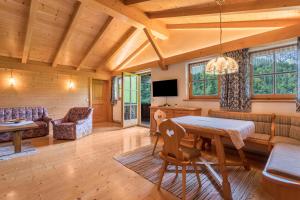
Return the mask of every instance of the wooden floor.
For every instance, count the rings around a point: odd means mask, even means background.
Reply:
[[[28,200],[39,199],[60,200],[109,199],[123,200],[146,199],[175,199],[170,193],[163,191],[159,192],[153,184],[122,165],[111,158],[116,154],[132,150],[141,146],[150,144],[152,139],[149,136],[149,129],[140,127],[136,127],[128,129],[116,130],[119,127],[107,128],[100,127],[95,129],[94,134],[76,141],[66,142],[55,144],[51,138],[34,139],[33,144],[38,146],[38,153],[34,155],[0,162],[0,199],[21,199]],[[48,145],[49,143],[54,145]]]
[[[113,159],[114,155],[132,150],[152,143],[154,139],[149,136],[149,129],[141,127],[135,127],[126,129],[122,129],[114,124],[102,124],[94,129],[94,134],[76,141],[64,142],[54,142],[51,136],[32,140],[33,145],[38,147],[38,153],[34,155],[14,159],[6,161],[0,161],[0,199],[24,199],[28,200],[35,199],[67,200],[101,199],[132,200],[136,199],[140,200],[147,199],[176,199],[174,196],[164,190],[158,191],[155,185],[125,167]]]

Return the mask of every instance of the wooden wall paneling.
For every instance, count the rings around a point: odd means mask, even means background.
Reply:
[[[290,26],[270,31],[250,36],[235,40],[223,43],[222,48],[223,46],[223,52],[227,52],[236,50],[244,48],[248,48],[266,44],[282,40],[294,38],[300,36],[300,24],[296,24]],[[199,58],[207,56],[216,55],[219,50],[219,45],[215,45],[208,47],[199,49],[181,54],[165,58],[165,63],[166,65],[178,63],[188,60]],[[125,69],[119,71],[126,71],[130,72],[140,70],[147,69],[153,67],[157,67],[159,63],[159,59],[155,61],[153,61]]]
[[[74,75],[78,75],[88,77],[92,77],[97,78],[103,80],[110,80],[112,74],[105,71],[98,71],[98,74],[94,71],[82,69],[78,71],[76,70],[71,66],[61,66],[58,68],[53,68],[51,64],[35,61],[29,61],[27,64],[21,63],[19,59],[0,56],[0,69],[12,69],[28,71],[43,72],[52,73],[58,73]]]
[[[296,0],[265,0],[261,3],[257,3],[256,1],[249,1],[241,2],[241,1],[226,3],[222,6],[222,13],[240,12],[249,11],[268,9],[278,9],[282,8],[299,6],[300,5],[300,1]],[[152,12],[148,12],[146,13],[148,17],[152,19],[159,18],[167,18],[176,17],[189,16],[198,15],[217,14],[221,11],[219,11],[219,6],[216,4],[207,6],[200,5],[177,8],[159,11]]]
[[[38,0],[31,0],[30,3],[30,7],[29,12],[27,25],[24,46],[22,58],[22,63],[26,63],[28,59],[30,48],[31,41],[32,37],[33,26],[35,21],[37,9],[38,9]]]
[[[102,40],[103,36],[107,31],[113,19],[113,17],[109,16],[108,17],[106,21],[99,31],[96,37],[86,53],[81,60],[78,67],[77,66],[77,70],[78,70],[82,67],[86,60],[94,49],[97,44]]]
[[[78,20],[79,20],[81,13],[83,9],[82,3],[78,1],[75,6],[75,9],[73,15],[71,19],[71,21],[64,35],[61,43],[55,56],[54,60],[52,64],[53,67],[55,67],[57,66],[61,55],[71,37],[71,33],[72,34],[74,30]]]
[[[165,24],[159,21],[154,20],[150,20],[142,11],[132,6],[128,6],[124,5],[121,1],[117,1],[97,0],[80,0],[83,2],[87,2],[100,9],[98,10],[107,14],[123,21],[128,24],[137,28],[142,29],[146,27],[157,37],[161,39],[166,39],[169,37],[169,33],[167,29]]]
[[[162,70],[167,70],[168,68],[166,64],[165,66],[165,61],[161,50],[155,40],[155,39],[152,34],[149,30],[145,28],[144,31],[148,39],[160,60],[159,65],[160,66]]]

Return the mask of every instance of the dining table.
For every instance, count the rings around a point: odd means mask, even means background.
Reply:
[[[187,133],[193,135],[195,141],[199,141],[198,138],[208,138],[213,140],[216,148],[217,162],[209,162],[201,157],[200,160],[197,164],[205,166],[215,180],[217,184],[221,186],[224,199],[232,199],[232,195],[231,188],[228,178],[228,173],[227,166],[243,166],[246,170],[250,170],[250,166],[246,158],[243,150],[245,145],[244,141],[247,137],[255,132],[255,126],[254,122],[250,121],[237,120],[233,119],[218,118],[199,116],[184,116],[170,119],[172,120],[180,125],[185,128]],[[241,162],[229,162],[226,160],[223,141],[228,138],[232,143],[234,147],[238,152]],[[213,166],[217,166],[219,168],[219,173],[216,172]],[[196,145],[196,142],[193,144]]]

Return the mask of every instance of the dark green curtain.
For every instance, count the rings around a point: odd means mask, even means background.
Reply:
[[[248,49],[242,49],[226,53],[225,55],[232,58],[236,60],[239,66],[239,72],[232,74],[221,75],[221,92],[220,105],[221,109],[230,111],[247,112],[251,112],[250,84],[249,75],[249,54]]]

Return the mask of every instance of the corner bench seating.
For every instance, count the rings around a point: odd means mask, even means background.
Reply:
[[[208,115],[211,117],[228,118],[232,119],[253,121],[255,124],[255,133],[245,140],[246,148],[251,143],[267,146],[269,152],[271,152],[267,163],[263,172],[263,187],[276,199],[294,199],[298,197],[300,198],[300,128],[300,117],[269,114],[261,114],[237,112],[217,111],[209,110]]]

